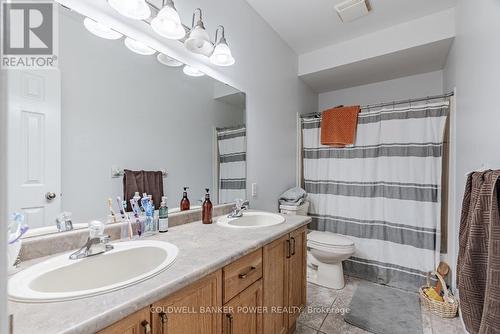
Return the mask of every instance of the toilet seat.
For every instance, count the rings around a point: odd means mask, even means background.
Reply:
[[[350,239],[342,235],[329,232],[312,231],[307,235],[308,245],[320,247],[324,248],[337,249],[341,249],[350,248],[354,246],[354,242]]]
[[[327,252],[344,253],[351,252],[355,249],[354,245],[344,246],[328,245],[320,244],[308,241],[307,246],[310,248],[320,250]]]

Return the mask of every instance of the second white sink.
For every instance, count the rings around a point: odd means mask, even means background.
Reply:
[[[55,257],[35,265],[13,276],[9,281],[9,300],[25,302],[49,302],[69,300],[92,296],[120,289],[143,281],[165,270],[175,259],[178,253],[178,249],[175,245],[165,242],[149,240],[141,240],[116,243],[112,251],[78,260],[70,260],[69,256],[72,252]]]
[[[222,217],[217,220],[217,223],[222,226],[234,228],[260,228],[272,226],[280,224],[284,222],[285,218],[277,214],[269,213],[265,212],[251,211],[244,211],[243,216],[238,218],[234,218]]]

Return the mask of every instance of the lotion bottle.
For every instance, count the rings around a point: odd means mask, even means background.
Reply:
[[[163,195],[159,211],[159,231],[160,233],[164,233],[168,231],[168,212],[167,197]]]
[[[187,189],[189,189],[189,187],[184,187],[183,197],[182,198],[180,204],[180,210],[183,211],[190,210],[190,202],[187,195]]]
[[[205,224],[212,224],[212,211],[213,207],[210,198],[209,190],[208,188],[204,189],[206,190],[205,199],[202,206],[202,223]]]

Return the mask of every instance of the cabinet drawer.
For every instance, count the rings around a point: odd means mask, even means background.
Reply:
[[[224,297],[223,299],[225,303],[256,281],[262,277],[262,249],[259,250],[247,255],[224,267],[223,270]]]

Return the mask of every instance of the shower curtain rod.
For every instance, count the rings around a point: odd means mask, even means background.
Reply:
[[[430,96],[419,98],[409,99],[389,102],[376,104],[372,104],[361,106],[361,110],[366,109],[379,108],[387,106],[393,106],[401,104],[406,104],[431,100],[438,99],[446,98],[450,97],[454,95],[454,92],[449,92],[449,93],[438,95]],[[312,112],[314,113],[301,114],[300,116],[301,118],[317,116],[321,116],[321,112]]]

